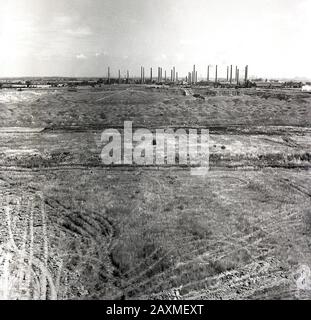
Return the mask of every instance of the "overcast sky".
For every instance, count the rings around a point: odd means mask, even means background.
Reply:
[[[182,76],[196,64],[200,75],[205,76],[207,64],[219,64],[221,76],[225,74],[226,64],[239,65],[242,70],[245,64],[249,64],[251,75],[267,77],[311,77],[311,0],[145,0],[0,0],[0,76],[105,76],[108,64],[116,75],[119,68],[125,73],[127,69],[138,75],[142,64],[147,68],[161,66],[169,71],[173,64]]]

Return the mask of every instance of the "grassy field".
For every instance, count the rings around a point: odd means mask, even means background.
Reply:
[[[205,95],[205,100],[191,96],[183,96],[182,90],[171,88],[159,88],[135,86],[128,87],[120,85],[98,89],[81,89],[77,92],[69,92],[65,90],[31,90],[19,92],[2,90],[0,97],[0,125],[4,127],[54,127],[77,126],[85,128],[123,125],[123,121],[133,121],[136,126],[146,125],[155,127],[172,125],[177,126],[221,126],[236,125],[259,126],[265,125],[290,126],[310,126],[311,118],[310,103],[311,99],[310,94],[288,90],[280,93],[249,89],[242,89],[238,92],[225,90],[217,92],[205,89],[193,89],[194,93]],[[231,91],[235,95],[228,95]]]
[[[291,299],[311,297],[310,288],[297,287],[301,280],[303,268],[311,266],[310,158],[311,132],[311,95],[295,91],[228,90],[216,91],[205,88],[193,88],[194,92],[204,97],[184,96],[180,88],[155,88],[140,86],[107,86],[100,89],[80,89],[76,92],[68,92],[64,89],[50,90],[0,91],[0,286],[0,297],[47,299],[162,299]],[[210,154],[210,173],[204,177],[192,176],[189,169],[176,166],[159,166],[108,167],[101,164],[99,137],[104,128],[121,128],[127,120],[132,120],[134,126],[152,129],[160,127],[185,128],[208,127],[211,133]]]

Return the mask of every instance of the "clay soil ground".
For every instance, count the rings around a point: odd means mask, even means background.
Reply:
[[[217,91],[205,88],[192,88],[193,92],[201,96],[185,96],[180,88],[159,88],[120,85],[94,89],[79,88],[77,92],[69,92],[63,89],[51,90],[0,91],[0,297],[15,299],[274,299],[310,298],[311,236],[311,177],[310,173],[311,119],[311,95],[295,91],[229,90]],[[192,176],[188,167],[172,166],[156,166],[108,167],[103,165],[100,158],[100,134],[106,128],[117,128],[122,131],[123,121],[130,121],[138,128],[210,128],[210,173],[205,176]]]

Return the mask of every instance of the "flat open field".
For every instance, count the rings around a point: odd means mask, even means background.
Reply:
[[[183,89],[119,85],[93,89],[80,88],[75,92],[59,89],[14,91],[0,89],[0,297],[19,299],[213,299],[284,299],[311,298],[309,268],[311,264],[311,157],[311,95],[296,91],[256,90],[250,89],[214,91],[207,88],[191,88],[195,95],[183,96]],[[116,128],[122,131],[123,122],[132,120],[134,127],[153,128],[210,128],[210,173],[205,176],[192,176],[189,168],[176,165],[153,166],[107,167],[101,163],[100,135],[104,128]]]
[[[31,90],[19,92],[2,90],[0,97],[0,125],[6,127],[51,127],[80,126],[84,128],[123,125],[123,121],[133,121],[135,126],[166,126],[170,125],[177,126],[221,126],[236,125],[259,126],[265,125],[290,126],[311,126],[311,112],[310,108],[311,98],[310,94],[290,90],[286,91],[265,91],[249,89],[242,89],[237,92],[233,90],[220,90],[218,96],[211,90],[200,88],[193,89],[194,93],[205,95],[205,100],[191,96],[184,96],[179,88],[163,88],[115,85],[97,89],[81,89],[76,92],[69,92],[65,90]],[[231,91],[233,96],[229,95]]]

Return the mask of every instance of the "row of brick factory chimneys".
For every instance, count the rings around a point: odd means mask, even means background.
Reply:
[[[228,66],[227,67],[226,81],[230,83],[230,84],[234,83],[239,84],[240,82],[240,69],[236,65],[235,72],[235,76],[233,79],[233,66],[232,65]],[[198,82],[198,73],[196,70],[195,64],[193,67],[193,71],[192,72],[188,72],[188,76],[186,78],[186,82],[192,84],[194,84]],[[218,77],[218,65],[216,65],[215,70],[215,74],[214,83],[218,83],[219,78]],[[245,84],[248,80],[248,65],[245,66],[244,80]],[[208,66],[207,69],[207,74],[206,81],[209,82],[210,80],[210,66]]]
[[[168,78],[166,69],[163,76],[163,71],[162,67],[158,67],[157,79],[157,83],[168,82],[174,83],[179,82],[179,78],[178,73],[174,66],[170,72],[170,78]],[[235,75],[233,78],[233,66],[231,65],[227,67],[226,81],[231,84],[235,83],[238,84],[240,83],[240,70],[237,65],[235,68]],[[189,84],[194,84],[198,83],[198,72],[194,64],[192,72],[188,72],[188,74],[185,78],[184,81]],[[146,80],[145,72],[145,68],[142,66],[141,68],[140,83],[145,84],[148,80]],[[219,82],[218,73],[218,65],[216,65],[215,72],[214,82],[217,83]],[[248,65],[245,66],[244,80],[245,84],[248,80]],[[207,66],[207,72],[206,81],[210,83],[210,66]],[[152,83],[155,79],[153,76],[153,68],[150,68],[150,76],[149,81]],[[110,67],[108,67],[108,83],[110,83],[111,79]],[[118,82],[121,83],[121,72],[119,69],[118,74]],[[127,71],[126,79],[129,83],[130,77],[129,71]]]

